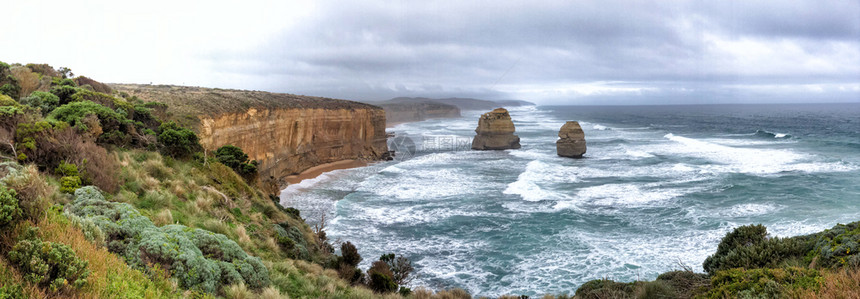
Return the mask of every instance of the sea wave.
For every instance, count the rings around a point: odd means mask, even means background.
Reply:
[[[778,138],[776,139],[785,138],[791,138],[792,136],[788,134],[784,133],[776,133],[763,130],[757,130],[753,135],[757,137],[770,138]]]

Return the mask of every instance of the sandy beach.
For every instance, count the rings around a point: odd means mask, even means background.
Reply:
[[[285,181],[289,184],[295,184],[307,179],[315,178],[323,173],[335,170],[367,166],[369,164],[365,161],[359,160],[343,160],[339,161],[323,164],[310,168],[296,175],[286,176]]]

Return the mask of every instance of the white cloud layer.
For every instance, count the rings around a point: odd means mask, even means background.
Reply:
[[[549,104],[624,104],[750,102],[860,102],[860,4],[856,1],[722,1],[714,2],[692,1],[378,1],[150,1],[133,3],[121,1],[30,1],[7,3],[6,26],[0,26],[0,39],[4,44],[0,59],[7,62],[43,62],[72,68],[75,72],[108,82],[161,83],[264,90],[364,100],[384,99],[396,96],[468,96],[501,99],[514,98]]]

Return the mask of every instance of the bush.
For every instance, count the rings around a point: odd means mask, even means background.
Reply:
[[[303,233],[298,227],[292,226],[287,222],[283,222],[273,226],[276,233],[276,239],[282,250],[284,250],[289,258],[311,261],[311,255],[309,249],[309,245]]]
[[[413,279],[409,276],[414,270],[409,259],[401,256],[395,258],[395,254],[390,253],[381,256],[379,260],[384,262],[388,265],[395,283],[399,285],[405,285],[409,283]]]
[[[766,227],[759,225],[749,225],[739,227],[728,233],[721,241],[715,254],[706,258],[703,264],[703,269],[711,275],[720,270],[735,268],[774,268],[787,260],[805,256],[812,248],[813,244],[810,238],[806,237],[784,238],[775,237],[771,238],[767,237]]]
[[[827,267],[845,267],[856,268],[860,267],[860,255],[857,254],[860,250],[860,221],[847,224],[838,224],[832,228],[816,234],[816,240],[813,251],[818,257],[818,262],[820,266]]]
[[[159,127],[158,141],[162,147],[162,152],[166,155],[173,157],[189,157],[193,153],[200,150],[202,147],[196,134],[192,131],[186,128],[180,126],[173,121],[162,123]]]
[[[91,101],[81,101],[67,104],[54,109],[48,117],[57,120],[65,122],[78,129],[78,131],[85,132],[89,131],[90,129],[84,120],[90,115],[96,115],[99,121],[99,125],[106,135],[111,133],[116,134],[115,131],[124,134],[130,122],[126,117],[115,111],[109,108]]]
[[[390,270],[388,265],[383,261],[379,260],[374,262],[371,267],[367,272],[368,280],[368,287],[372,290],[379,293],[389,293],[398,290],[398,286],[393,278],[394,274]]]
[[[241,148],[231,145],[226,145],[216,149],[215,155],[219,162],[231,168],[238,173],[245,176],[256,174],[257,170],[257,162],[253,161],[249,162],[247,154],[243,152]]]
[[[59,85],[51,88],[50,93],[58,97],[59,101],[59,105],[63,105],[72,102],[72,95],[76,93],[79,89],[73,86],[63,85]]]
[[[81,181],[80,177],[76,176],[65,176],[60,179],[60,191],[64,193],[73,194],[77,189],[81,187]]]
[[[256,289],[270,285],[268,270],[259,258],[251,256],[244,252],[238,244],[223,235],[200,229],[191,228],[181,225],[167,225],[159,228],[129,204],[106,201],[96,188],[87,186],[79,189],[75,193],[75,200],[66,207],[68,213],[90,219],[104,232],[108,249],[124,258],[133,268],[146,269],[156,264],[167,271],[176,279],[183,288],[213,293],[225,285],[243,283]]]
[[[17,195],[14,189],[10,189],[0,184],[0,228],[3,228],[12,223],[21,216],[21,210],[18,203]]]
[[[0,106],[6,106],[19,107],[21,103],[19,103],[9,96],[4,94],[0,94]]]
[[[787,292],[801,290],[817,290],[823,278],[817,270],[791,267],[783,269],[772,269],[764,268],[747,270],[743,269],[734,269],[718,271],[711,279],[712,288],[703,296],[707,298],[778,298],[787,297]]]
[[[28,96],[21,99],[20,103],[28,106],[41,109],[42,114],[47,114],[59,106],[60,102],[59,97],[53,94],[48,92],[38,91],[34,91]]]
[[[347,241],[341,245],[341,251],[342,259],[343,263],[350,266],[355,267],[361,262],[362,258],[358,252],[357,249],[351,242]]]
[[[30,165],[23,167],[13,162],[0,163],[0,171],[4,170],[9,173],[4,177],[0,178],[0,182],[10,189],[14,189],[17,195],[18,205],[21,209],[23,218],[33,220],[44,216],[43,213],[50,204],[48,197],[56,193],[40,174],[36,165]]]
[[[671,271],[659,275],[656,280],[664,282],[673,289],[678,297],[683,298],[692,298],[694,294],[699,293],[706,289],[711,282],[706,274],[695,273],[691,271]]]
[[[86,284],[90,272],[87,268],[88,263],[78,258],[75,254],[67,245],[50,242],[43,242],[37,235],[38,229],[31,227],[23,235],[8,254],[11,262],[17,266],[24,276],[24,279],[32,283],[47,287],[53,292],[63,291],[72,288],[79,288]]]
[[[634,290],[634,283],[623,283],[605,279],[600,279],[598,280],[592,280],[587,282],[578,288],[575,293],[577,298],[588,299],[613,298],[631,298]]]

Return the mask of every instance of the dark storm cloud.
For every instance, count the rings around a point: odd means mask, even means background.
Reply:
[[[446,1],[400,2],[372,1],[359,4],[324,3],[310,16],[249,51],[211,53],[210,57],[221,71],[255,76],[257,88],[356,99],[383,99],[395,96],[470,96],[495,98],[520,97],[557,104],[563,98],[620,99],[642,102],[657,98],[692,97],[692,101],[706,102],[710,98],[724,101],[733,97],[758,96],[762,93],[799,92],[810,88],[784,88],[794,85],[824,84],[850,98],[860,92],[851,90],[860,83],[860,7],[856,1],[720,2],[564,1],[551,2]],[[754,93],[742,86],[726,93],[726,85],[761,86]]]

